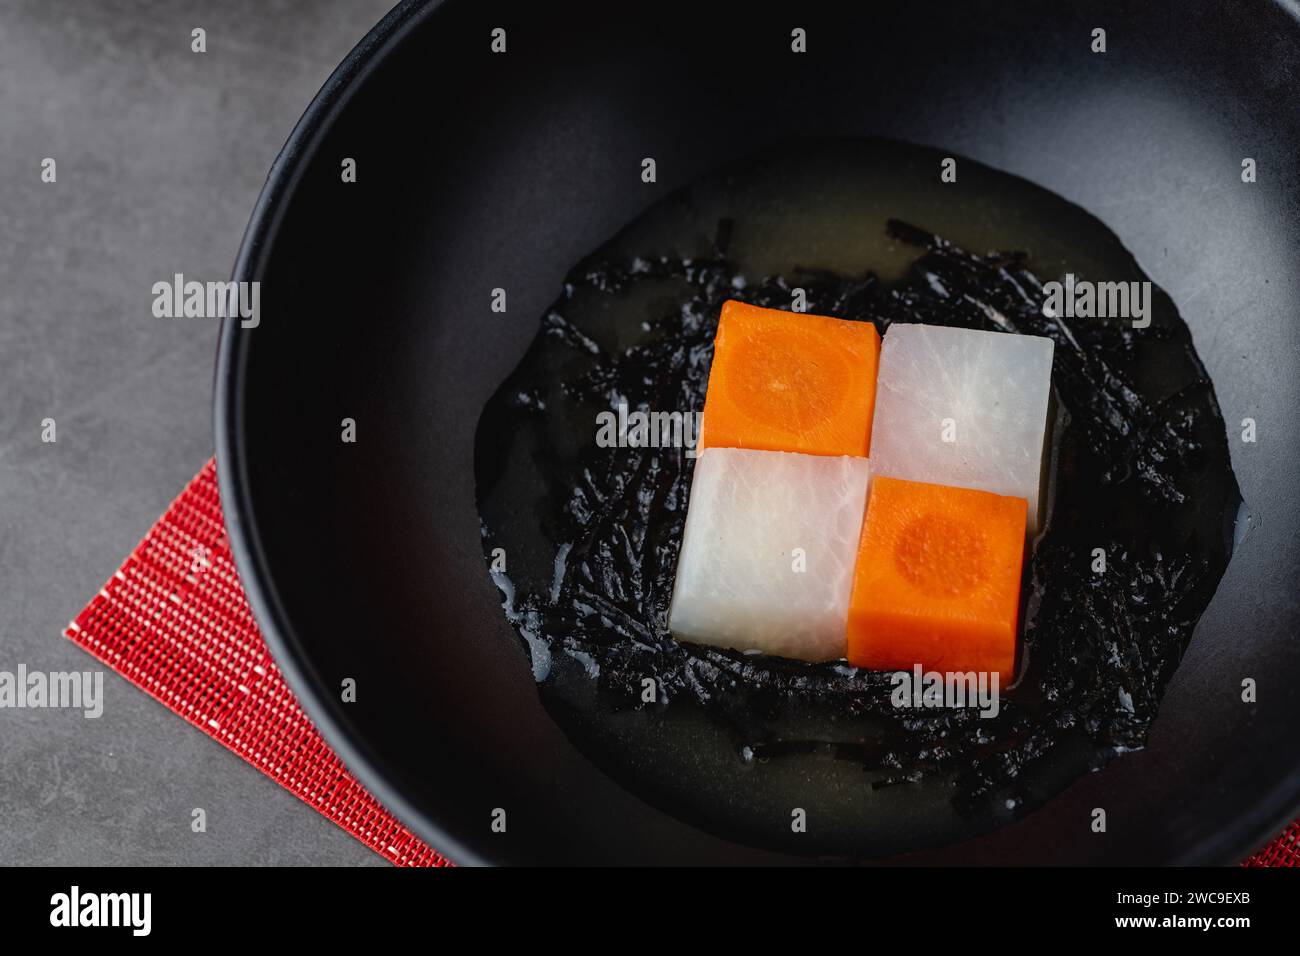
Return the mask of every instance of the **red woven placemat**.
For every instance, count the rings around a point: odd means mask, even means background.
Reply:
[[[1300,820],[1290,824],[1271,842],[1255,854],[1243,862],[1243,866],[1278,867],[1300,867]]]
[[[450,863],[409,831],[352,777],[320,735],[292,695],[258,631],[237,576],[226,538],[216,481],[215,461],[208,461],[102,589],[67,628],[66,635],[105,664],[262,771],[385,858],[403,866],[442,866]]]
[[[205,465],[98,594],[67,629],[67,636],[104,663],[266,774],[387,859],[404,866],[443,866],[451,863],[407,830],[349,774],[290,693],[253,620],[231,557],[224,528],[213,459]],[[1300,866],[1300,824],[1297,820],[1243,866]]]

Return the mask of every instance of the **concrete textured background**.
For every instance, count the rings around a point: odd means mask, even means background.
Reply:
[[[0,671],[100,669],[97,663],[60,634],[212,452],[211,381],[217,322],[154,319],[150,286],[181,271],[188,278],[225,279],[269,165],[307,104],[340,59],[392,5],[388,0],[0,0]],[[381,859],[269,779],[108,670],[104,673],[104,715],[95,721],[69,710],[0,709],[0,864],[384,864]],[[191,810],[206,809],[208,832],[191,833]],[[207,30],[207,53],[192,53],[190,30]],[[41,161],[57,160],[57,184],[41,183]],[[41,443],[41,421],[57,421],[57,443]]]

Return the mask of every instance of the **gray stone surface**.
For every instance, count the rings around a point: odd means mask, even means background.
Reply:
[[[213,451],[210,408],[215,321],[154,319],[150,286],[179,272],[200,279],[225,279],[267,169],[302,111],[335,65],[391,5],[389,0],[136,0],[5,0],[0,5],[0,671],[100,669],[60,633]],[[384,864],[381,859],[234,755],[107,670],[104,715],[92,721],[73,711],[0,708],[0,864]],[[208,833],[192,834],[189,815],[196,806],[207,810]],[[190,52],[190,30],[207,30],[207,54]],[[57,184],[40,182],[44,157],[57,159]],[[57,443],[41,443],[41,421],[57,421]]]

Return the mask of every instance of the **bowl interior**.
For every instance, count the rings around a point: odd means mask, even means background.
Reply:
[[[331,83],[280,159],[241,256],[237,277],[262,280],[262,325],[224,331],[218,377],[218,440],[225,506],[242,572],[264,629],[300,698],[361,779],[431,843],[463,862],[758,862],[783,858],[715,838],[663,814],[604,776],[570,745],[541,707],[525,656],[484,567],[473,487],[474,430],[483,404],[520,358],[567,270],[654,200],[711,169],[795,136],[880,135],[948,148],[1052,189],[1104,219],[1176,303],[1215,382],[1250,520],[1245,537],[1168,693],[1148,747],[1079,782],[1028,819],[971,842],[914,855],[919,862],[1229,861],[1282,821],[1300,787],[1294,585],[1300,568],[1294,476],[1298,281],[1300,222],[1291,160],[1300,141],[1300,113],[1294,101],[1297,25],[1277,8],[1246,18],[1113,7],[1104,17],[972,3],[958,19],[918,2],[850,25],[808,20],[808,54],[790,53],[790,24],[756,15],[729,20],[587,16],[577,28],[506,4],[487,13],[455,2],[400,10],[378,41],[353,53],[345,95]],[[1092,27],[1109,23],[1108,54],[1089,51]],[[1235,441],[1234,425],[1255,418],[1258,442]],[[507,24],[507,53],[491,53],[491,29]],[[1089,829],[1092,807],[1108,808],[1108,833]],[[642,158],[656,158],[658,182],[641,182]],[[508,312],[491,311],[492,289],[508,289]],[[1259,682],[1257,703],[1241,702],[1242,679]],[[1256,159],[1259,181],[1241,182],[1241,160]],[[340,441],[343,419],[355,420],[356,443]],[[356,160],[356,183],[342,180],[343,159]],[[342,701],[344,680],[356,681],[356,701]],[[506,810],[506,832],[493,831],[495,810]]]

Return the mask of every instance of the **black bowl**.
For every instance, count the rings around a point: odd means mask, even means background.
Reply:
[[[724,841],[667,816],[611,780],[574,749],[541,707],[523,650],[484,568],[473,488],[474,430],[483,404],[518,360],[568,268],[657,198],[720,165],[796,135],[880,135],[940,146],[1036,181],[1101,216],[1177,304],[1215,381],[1243,494],[1254,517],[1167,695],[1146,750],[1116,759],[1020,822],[975,840],[905,856],[907,862],[1060,863],[1229,862],[1247,853],[1295,810],[1300,787],[1297,527],[1295,407],[1300,216],[1293,159],[1300,147],[1300,101],[1295,96],[1300,27],[1280,6],[1262,5],[1248,18],[1216,5],[1090,5],[1087,13],[995,2],[946,6],[917,1],[852,21],[787,16],[592,12],[529,14],[528,4],[408,3],[399,6],[349,55],[312,103],[273,167],[239,254],[234,278],[263,282],[261,325],[223,327],[216,376],[216,435],[222,498],[236,559],[257,620],[297,696],[352,771],[413,830],[458,862],[780,862],[794,859]],[[656,156],[660,182],[646,186],[636,173],[643,156]],[[791,27],[808,30],[809,53],[789,54]],[[1258,443],[1236,441],[1236,422],[1257,419]],[[491,289],[509,287],[509,313],[490,311]],[[490,52],[491,29],[507,27],[507,54]],[[1091,808],[1107,808],[1108,833],[1090,831]],[[1093,27],[1107,29],[1107,53],[1091,52]],[[1242,158],[1257,160],[1258,182],[1241,182]],[[1241,681],[1258,681],[1258,703],[1241,702]],[[356,443],[340,441],[342,419],[356,420]],[[357,182],[342,182],[343,159],[356,159]],[[507,832],[492,832],[495,809],[507,810]],[[344,680],[356,681],[356,702],[341,700]]]

